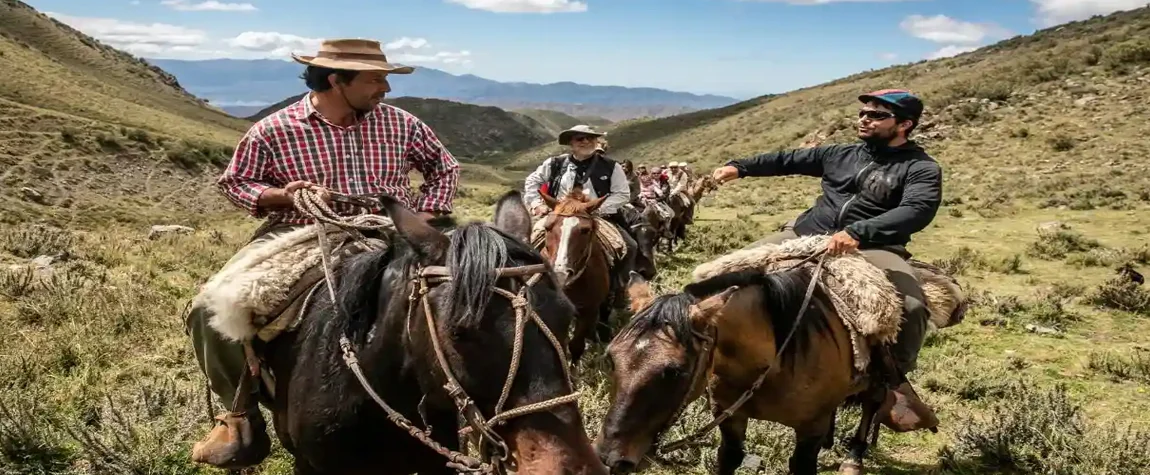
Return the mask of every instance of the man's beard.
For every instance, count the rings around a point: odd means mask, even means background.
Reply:
[[[861,136],[860,138],[866,143],[871,146],[887,146],[894,138],[893,134],[888,135],[878,131],[874,131],[868,136]]]

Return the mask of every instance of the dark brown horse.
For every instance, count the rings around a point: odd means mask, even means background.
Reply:
[[[303,315],[297,330],[272,341],[267,349],[269,367],[277,380],[272,408],[277,433],[285,448],[294,455],[296,475],[343,474],[454,474],[443,454],[396,425],[350,370],[341,347],[342,336],[349,340],[368,386],[388,405],[446,450],[459,452],[459,413],[488,420],[500,412],[510,418],[492,427],[482,438],[521,473],[606,473],[589,443],[577,405],[568,398],[573,393],[562,352],[575,310],[554,282],[542,256],[527,244],[531,223],[518,192],[510,192],[499,201],[493,226],[480,223],[463,224],[448,236],[390,198],[381,199],[398,232],[386,251],[370,251],[351,258],[336,271],[336,300],[332,302],[323,286]],[[540,403],[547,407],[533,413],[528,406]],[[503,412],[528,409],[521,414]]]
[[[875,413],[886,390],[869,391],[867,379],[855,376],[850,335],[825,294],[816,288],[808,306],[803,306],[811,276],[803,268],[766,275],[754,270],[724,275],[686,286],[686,292],[654,297],[647,283],[633,274],[630,290],[635,315],[608,347],[607,354],[613,365],[611,404],[596,445],[601,458],[616,474],[634,471],[690,402],[703,395],[709,379],[717,415],[731,407],[769,367],[758,391],[719,425],[722,440],[718,456],[719,475],[732,475],[743,459],[745,433],[749,419],[770,420],[795,429],[796,445],[790,460],[790,473],[802,475],[817,474],[817,454],[832,438],[835,411],[848,397],[862,395],[863,418],[850,444],[850,457],[843,465],[841,474],[860,474]],[[778,352],[793,327],[795,334],[783,352]]]
[[[600,224],[593,214],[607,197],[589,200],[577,186],[560,202],[545,192],[540,194],[552,211],[544,219],[543,226],[545,234],[542,254],[552,265],[560,286],[576,308],[575,328],[570,342],[571,364],[576,365],[585,351],[586,342],[599,321],[608,322],[611,312],[609,299],[610,291],[610,268],[606,250],[598,241],[596,235]]]

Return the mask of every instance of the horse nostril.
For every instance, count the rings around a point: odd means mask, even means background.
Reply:
[[[614,474],[627,475],[631,473],[635,470],[636,464],[632,462],[625,460],[618,460],[611,468],[611,473]]]

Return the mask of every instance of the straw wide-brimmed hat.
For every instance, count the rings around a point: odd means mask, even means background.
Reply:
[[[605,133],[598,132],[588,125],[576,125],[561,132],[558,137],[558,143],[561,145],[569,145],[572,136],[578,134],[589,135],[599,137],[606,135]]]
[[[302,64],[332,69],[362,71],[380,71],[392,74],[409,74],[414,71],[414,67],[389,62],[378,41],[362,39],[330,39],[322,42],[317,53],[313,56],[292,54],[293,59]]]

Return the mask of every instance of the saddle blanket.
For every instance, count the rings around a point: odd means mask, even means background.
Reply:
[[[607,251],[608,264],[613,266],[627,254],[626,243],[616,225],[597,215],[595,219],[597,223],[596,241]],[[546,232],[545,227],[547,219],[539,219],[533,225],[531,236],[531,245],[537,249],[544,249]]]
[[[302,277],[313,291],[314,285],[323,279],[321,250],[318,240],[319,232],[325,232],[332,255],[328,257],[335,266],[342,257],[367,250],[387,248],[387,242],[380,239],[357,240],[336,226],[315,224],[299,228],[265,241],[251,243],[240,251],[200,288],[191,305],[204,308],[210,313],[209,325],[227,339],[243,341],[259,335],[264,339],[271,339],[261,330],[264,325],[271,325],[278,316],[301,295]]]
[[[669,222],[674,216],[674,211],[666,202],[644,199],[643,201],[645,206],[654,208],[659,217],[665,222]]]
[[[883,270],[869,263],[860,253],[826,257],[819,285],[829,297],[851,336],[856,370],[865,371],[870,361],[870,349],[873,344],[890,344],[895,342],[901,324],[903,309],[902,298]],[[698,281],[723,274],[751,269],[760,269],[765,272],[782,270],[826,247],[831,236],[820,235],[803,237],[787,241],[780,245],[768,244],[756,248],[737,251],[700,265],[693,271],[693,278]],[[928,325],[938,329],[953,325],[961,320],[966,308],[965,297],[956,281],[938,269],[921,262],[910,261],[922,286],[930,316]],[[817,261],[804,264],[812,273]]]

